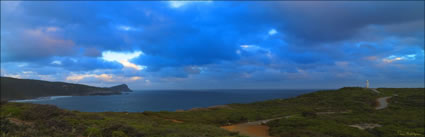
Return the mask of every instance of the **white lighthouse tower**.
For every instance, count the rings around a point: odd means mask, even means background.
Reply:
[[[369,82],[370,81],[366,80],[366,88],[369,88]]]

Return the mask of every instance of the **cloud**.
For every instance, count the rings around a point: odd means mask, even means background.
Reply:
[[[280,18],[285,19],[285,24],[279,28],[288,33],[293,40],[304,43],[309,45],[318,43],[331,42],[349,39],[358,33],[360,29],[372,24],[375,25],[383,25],[398,24],[412,21],[423,20],[424,13],[424,9],[422,6],[423,2],[345,2],[280,2],[280,6],[274,6],[277,13],[281,14]],[[270,6],[276,3],[268,3],[264,6]]]
[[[395,61],[408,60],[414,60],[416,59],[416,55],[414,54],[408,54],[410,55],[406,55],[398,57],[394,55],[392,55],[381,60],[384,62],[387,63],[391,63]]]
[[[51,64],[60,65],[62,64],[62,62],[57,60],[53,61],[52,60]]]
[[[141,51],[137,51],[132,53],[123,53],[110,51],[106,51],[102,53],[102,58],[107,61],[112,61],[129,60],[135,58],[143,54]]]
[[[277,30],[273,29],[272,29],[270,30],[269,30],[268,34],[272,36],[273,35],[277,34],[278,33]]]
[[[112,81],[112,76],[107,74],[102,74],[98,75],[94,74],[85,74],[81,75],[76,74],[69,76],[66,79],[66,80],[71,81],[79,81],[86,78],[92,77],[103,80],[104,81]]]
[[[118,30],[127,31],[139,31],[142,29],[132,27],[130,26],[124,25],[120,25],[116,28],[118,28]]]
[[[98,57],[102,55],[100,50],[94,47],[87,47],[83,49],[84,55],[84,56],[91,57]]]
[[[115,6],[110,8],[110,2],[37,2],[33,1],[13,2],[2,2],[1,46],[2,75],[36,78],[55,78],[60,81],[73,80],[84,83],[93,84],[97,83],[116,84],[121,80],[134,82],[132,86],[143,88],[149,84],[149,88],[167,88],[207,87],[214,88],[251,87],[255,88],[282,87],[306,87],[295,82],[312,83],[318,87],[334,87],[348,84],[368,78],[373,81],[383,81],[382,86],[392,85],[394,77],[401,81],[411,81],[412,85],[423,86],[424,79],[416,76],[423,76],[424,22],[424,10],[422,1],[396,2],[311,2],[305,1],[295,2],[289,1],[249,2],[197,2],[177,1],[155,2],[114,2]],[[332,81],[340,82],[332,85]]]
[[[123,65],[117,62],[113,62],[107,61],[104,60],[99,58],[81,57],[76,57],[78,58],[55,58],[56,60],[60,60],[62,63],[62,65],[61,65],[64,69],[74,71],[87,71],[99,69],[122,69],[123,67]]]
[[[181,8],[187,5],[197,3],[209,3],[213,2],[209,0],[203,1],[185,1],[173,0],[169,0],[171,1],[167,1],[169,2],[169,6],[172,8],[177,8],[175,9]]]
[[[52,56],[69,56],[76,53],[75,42],[71,40],[55,35],[56,32],[52,32],[51,28],[38,28],[36,29],[23,29],[18,32],[12,33],[2,37],[2,60],[7,61],[22,61],[35,60],[39,59],[48,58]]]
[[[102,53],[102,59],[108,61],[115,61],[120,63],[126,68],[131,68],[137,70],[141,70],[145,68],[146,68],[146,66],[142,66],[131,63],[129,60],[139,57],[139,56],[144,54],[142,53],[144,52],[138,51],[131,53],[124,53],[118,52],[106,51]]]
[[[72,82],[77,82],[81,81],[85,79],[94,78],[100,80],[104,82],[129,82],[138,80],[143,79],[142,77],[138,76],[127,77],[112,75],[114,74],[72,74],[68,76],[67,75],[66,80]]]
[[[179,8],[191,2],[189,1],[169,1],[171,7],[174,8]]]

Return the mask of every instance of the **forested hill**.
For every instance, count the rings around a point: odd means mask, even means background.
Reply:
[[[108,88],[91,86],[79,84],[75,84],[62,82],[52,82],[39,80],[23,79],[19,79],[7,77],[1,77],[1,100],[7,100],[26,99],[42,97],[49,96],[71,96],[76,95],[80,96],[87,95],[100,95],[117,94],[121,94],[121,92],[131,92],[127,85],[124,84]]]

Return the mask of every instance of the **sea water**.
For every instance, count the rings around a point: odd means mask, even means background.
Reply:
[[[23,102],[39,104],[52,104],[64,109],[72,110],[76,110],[84,112],[106,112],[110,111],[117,112],[132,112],[155,111],[166,111],[187,110],[193,108],[207,107],[211,106],[238,103],[248,103],[273,99],[294,97],[300,95],[312,92],[317,90],[309,89],[311,90],[248,90],[239,89],[235,90],[138,90],[131,92],[125,92],[120,95],[108,95],[86,96],[62,96],[46,97],[37,99],[21,100],[17,100],[14,102]]]

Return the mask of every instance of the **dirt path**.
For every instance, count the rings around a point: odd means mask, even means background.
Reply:
[[[351,127],[357,128],[361,130],[372,129],[377,127],[381,127],[383,126],[379,124],[367,123],[363,123],[365,124],[360,124],[348,125]]]
[[[239,134],[251,137],[270,137],[269,134],[269,127],[264,125],[257,125],[239,124],[235,124],[237,125],[224,126],[220,128],[222,128],[229,131],[235,132],[239,132]]]
[[[222,126],[223,129],[234,132],[239,132],[239,134],[251,137],[270,137],[269,132],[269,127],[265,125],[262,125],[273,120],[279,119],[281,118],[273,118],[275,119],[271,119],[256,121],[250,122],[232,125],[226,126]]]
[[[376,88],[370,88],[373,92],[380,93]]]
[[[184,122],[179,120],[167,118],[165,118],[157,116],[153,116],[153,117],[161,119],[163,119],[176,123],[184,123]]]
[[[273,120],[275,120],[280,119],[284,117],[280,117],[278,118],[270,119],[243,123],[219,127],[226,130],[234,132],[239,132],[239,134],[251,137],[271,137],[269,134],[269,127],[263,124],[265,124]],[[375,108],[377,110],[383,109],[387,107],[388,107],[388,100],[393,96],[389,96],[385,97],[381,97],[376,99],[376,100],[378,104]],[[371,128],[379,127],[382,125],[376,124],[358,124],[356,125],[350,125],[351,127],[355,127],[363,130]],[[319,114],[333,114],[337,112],[335,112],[319,112]],[[374,89],[371,89],[373,92],[380,93],[378,90],[373,88]],[[287,116],[283,118],[286,118],[288,118],[292,116]],[[340,112],[343,113],[350,113],[348,112]]]
[[[29,122],[25,121],[15,118],[6,118],[12,123],[20,126],[21,125],[27,125],[28,126],[33,125],[33,122]]]
[[[378,104],[375,108],[377,110],[383,109],[387,107],[388,107],[388,99],[389,99],[393,96],[388,96],[386,97],[381,97],[376,99],[376,100]]]
[[[388,107],[388,99],[389,99],[393,96],[388,96],[384,97],[381,97],[376,99],[377,105],[375,108],[377,110],[383,109],[387,107]],[[375,88],[371,88],[369,89],[376,93],[381,93]],[[395,96],[397,96],[396,94]]]

